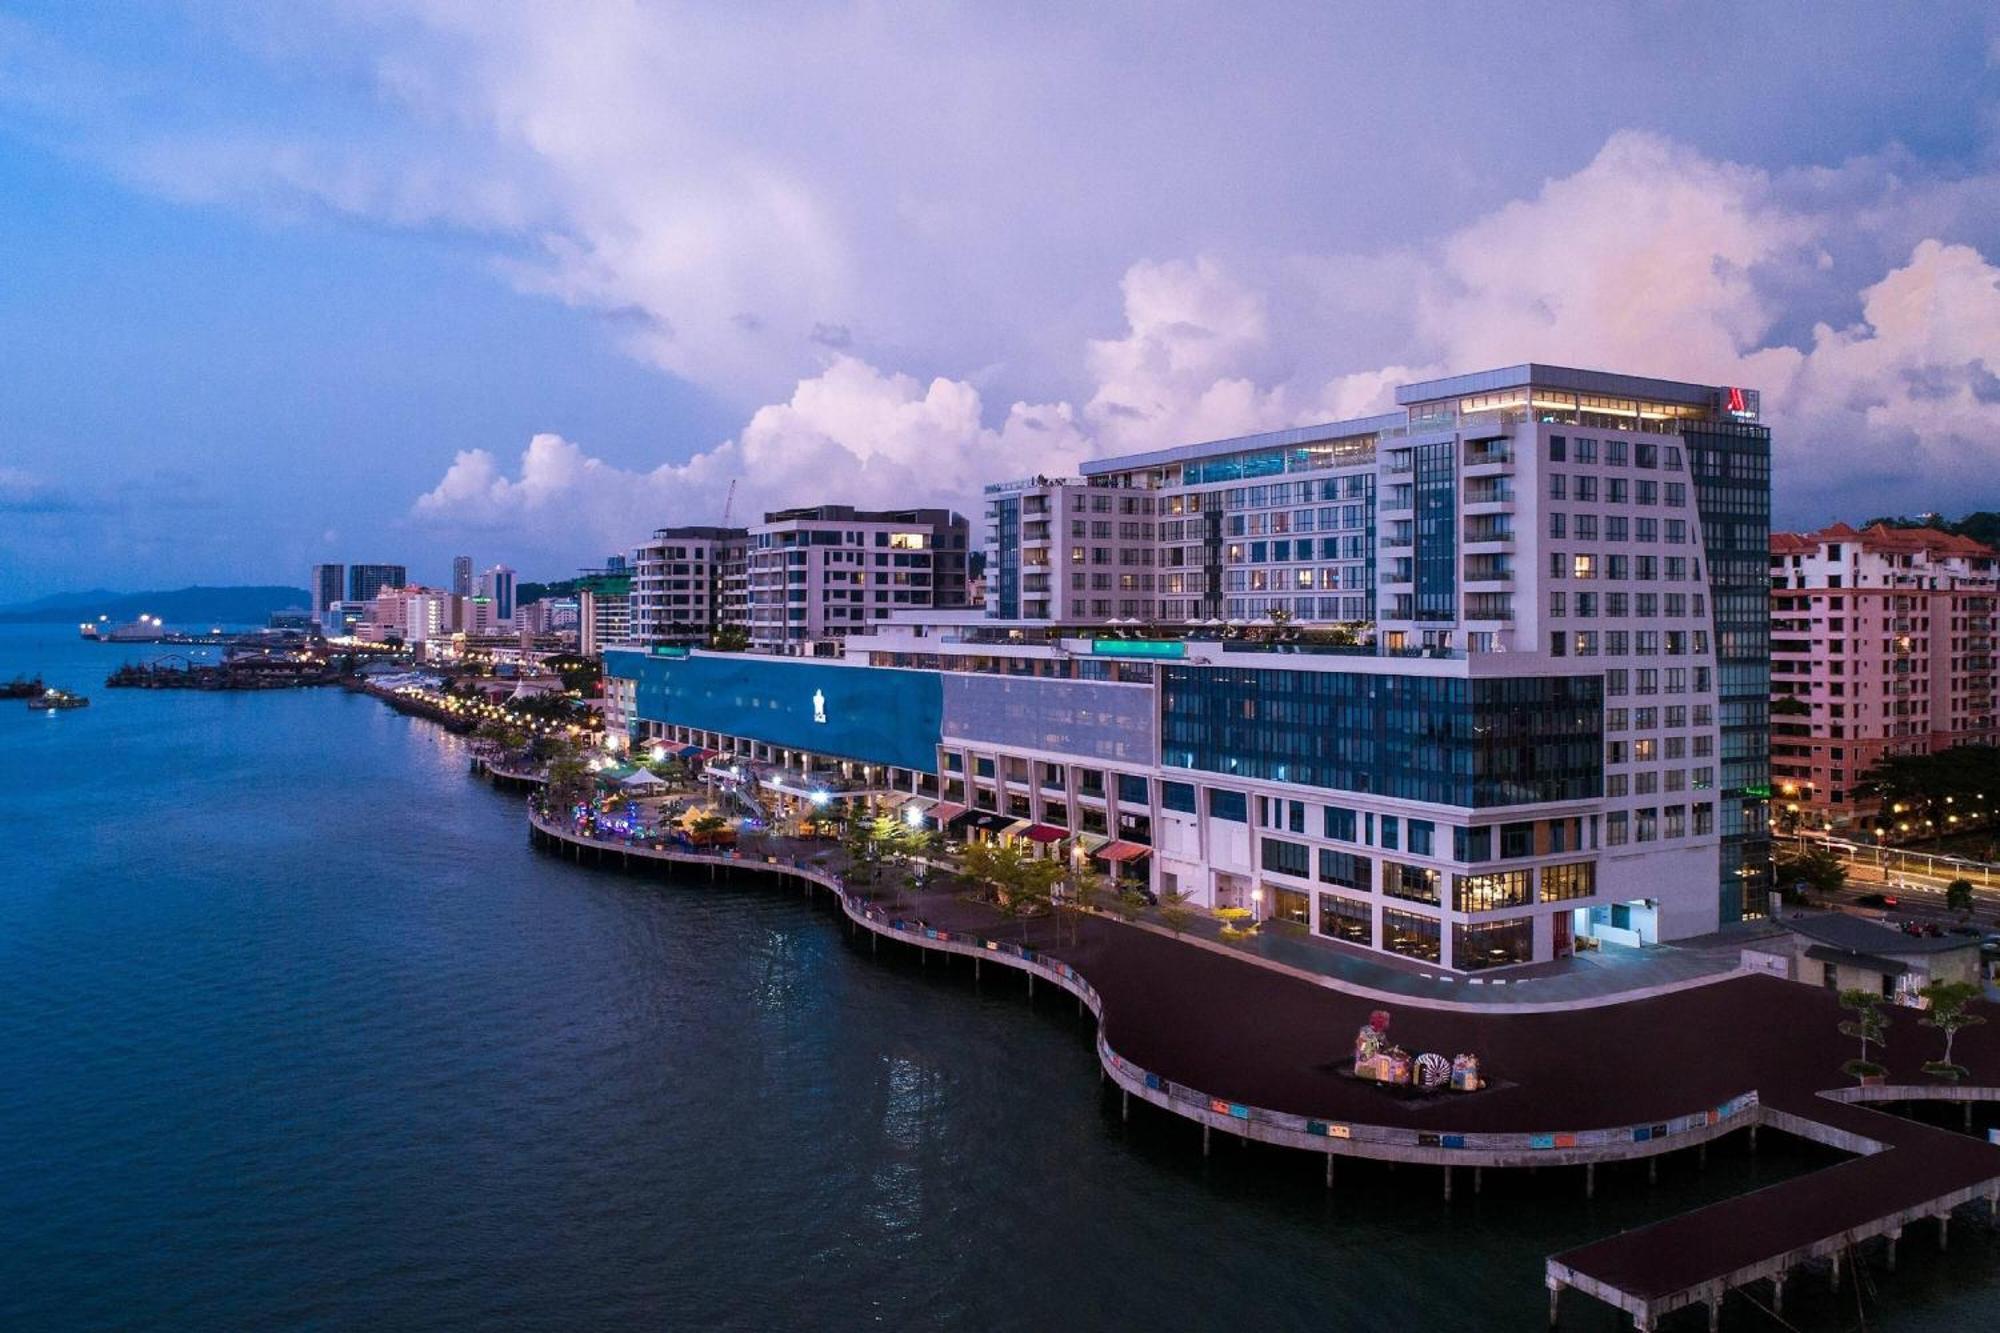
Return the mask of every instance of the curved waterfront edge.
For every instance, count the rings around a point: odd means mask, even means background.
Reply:
[[[1396,1126],[1326,1120],[1222,1098],[1144,1068],[1116,1052],[1106,1035],[1104,997],[1076,968],[1037,949],[968,932],[942,930],[898,917],[848,888],[842,877],[788,859],[666,850],[589,837],[545,818],[528,804],[531,838],[541,847],[568,847],[580,862],[587,851],[596,863],[679,865],[790,878],[829,893],[849,921],[876,936],[923,950],[996,963],[1050,983],[1074,996],[1097,1023],[1096,1052],[1105,1077],[1122,1092],[1203,1127],[1205,1149],[1215,1132],[1325,1156],[1330,1160],[1340,1157],[1430,1165],[1505,1168],[1595,1164],[1638,1160],[1704,1144],[1736,1130],[1754,1128],[1763,1119],[1758,1092],[1750,1089],[1712,1108],[1639,1124],[1533,1133],[1422,1131]]]

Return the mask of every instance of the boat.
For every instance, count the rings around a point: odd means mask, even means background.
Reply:
[[[47,688],[37,695],[27,700],[27,706],[32,709],[51,712],[86,707],[90,702],[88,697],[53,688]]]
[[[32,678],[17,677],[10,681],[0,683],[0,699],[24,699],[34,697],[44,693],[46,687],[41,677],[38,675]]]

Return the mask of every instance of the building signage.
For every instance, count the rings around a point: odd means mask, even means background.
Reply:
[[[1720,391],[1724,411],[1734,419],[1751,423],[1760,419],[1761,395],[1759,390],[1726,385]]]

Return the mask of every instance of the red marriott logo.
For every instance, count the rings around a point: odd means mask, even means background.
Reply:
[[[1744,390],[1739,387],[1725,387],[1726,401],[1726,410],[1733,413],[1741,413],[1747,410]]]

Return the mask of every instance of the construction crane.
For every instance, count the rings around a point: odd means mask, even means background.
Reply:
[[[727,490],[721,518],[721,526],[725,528],[729,526],[738,479],[732,476]]]

